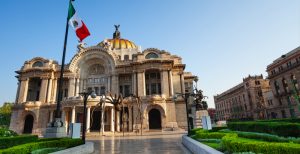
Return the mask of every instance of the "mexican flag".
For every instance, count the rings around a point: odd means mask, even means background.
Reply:
[[[86,37],[90,35],[90,33],[83,21],[78,17],[76,11],[73,6],[72,3],[73,2],[70,2],[68,12],[68,20],[70,25],[75,29],[77,37],[78,37],[80,41],[81,41],[86,38]]]

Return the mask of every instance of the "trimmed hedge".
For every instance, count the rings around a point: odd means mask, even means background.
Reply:
[[[259,120],[256,122],[280,122],[295,123],[300,123],[300,118],[287,118],[285,119],[278,119],[264,120]]]
[[[291,142],[300,144],[300,138],[288,137],[289,138],[283,137],[282,137],[275,135],[264,133],[250,132],[236,131],[232,131],[224,129],[225,130],[220,130],[220,132],[229,133],[237,133],[239,137],[241,137],[245,138],[261,140],[271,142]]]
[[[197,134],[193,136],[193,138],[202,139],[220,139],[226,135],[228,133],[214,132],[211,133],[205,132],[201,133],[195,133]]]
[[[291,143],[273,143],[261,141],[251,140],[253,139],[238,138],[237,134],[228,134],[222,138],[222,147],[226,150],[231,153],[236,152],[244,152],[251,151],[256,153],[273,154],[300,154],[300,148],[299,144]]]
[[[45,148],[36,150],[31,152],[31,154],[47,154],[58,151],[64,150],[66,148],[59,147],[61,148],[55,147],[51,148]]]
[[[232,130],[242,131],[255,132],[267,133],[281,136],[290,137],[300,137],[300,124],[298,123],[294,123],[276,122],[231,122],[227,124],[228,128]]]
[[[202,130],[204,129],[200,128],[194,128],[196,129],[192,129],[190,132],[190,135],[195,135],[197,131]]]
[[[220,127],[212,127],[212,129],[208,131],[211,132],[216,132],[223,129],[227,129],[227,125],[226,127],[224,126]]]
[[[17,146],[12,147],[7,149],[0,150],[0,153],[3,154],[27,154],[38,149],[48,148],[55,147],[63,147],[68,148],[76,146],[83,144],[83,141],[80,139],[75,139],[65,138],[61,138],[63,139],[49,141],[41,142],[29,143]]]
[[[38,136],[34,135],[21,135],[23,136],[7,137],[1,137],[0,140],[0,149],[3,149],[15,146],[15,145],[26,144],[24,143],[34,142],[38,140]]]

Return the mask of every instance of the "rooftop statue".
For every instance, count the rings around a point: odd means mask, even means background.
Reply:
[[[119,29],[120,25],[114,25],[116,30],[115,31],[113,35],[113,38],[116,39],[120,39],[121,38],[120,33],[118,29]]]

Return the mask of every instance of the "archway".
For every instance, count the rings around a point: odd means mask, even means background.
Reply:
[[[26,134],[31,134],[32,132],[33,125],[34,119],[34,117],[30,114],[28,114],[25,118],[24,128],[23,133]]]
[[[157,109],[151,109],[148,114],[149,124],[149,129],[159,129],[163,128],[161,126],[161,114],[159,110]]]

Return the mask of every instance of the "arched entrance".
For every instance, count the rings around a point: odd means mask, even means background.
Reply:
[[[24,128],[23,133],[26,134],[31,134],[32,132],[33,125],[34,119],[34,117],[30,114],[28,114],[25,118]]]
[[[157,109],[151,109],[148,114],[149,120],[149,129],[159,129],[163,128],[161,126],[161,114],[159,110]]]

